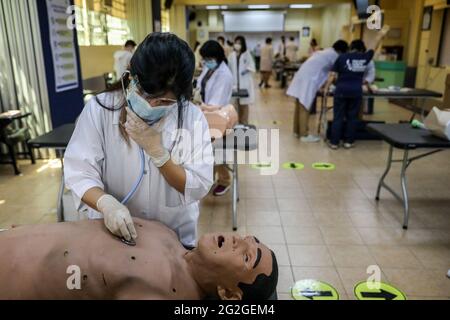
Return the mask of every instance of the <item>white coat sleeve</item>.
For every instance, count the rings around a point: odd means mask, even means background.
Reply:
[[[256,73],[256,68],[254,60],[251,54],[249,53],[248,52],[248,57],[247,70],[254,73],[255,71]]]
[[[374,82],[375,82],[376,76],[376,71],[375,64],[372,59],[368,65],[367,69],[365,73],[364,80],[368,82],[370,84]]]
[[[76,209],[80,210],[83,204],[81,200],[85,193],[90,189],[96,187],[104,190],[104,185],[102,181],[102,169],[104,158],[104,143],[102,126],[101,121],[101,111],[95,97],[87,103],[80,116],[73,134],[65,153],[64,162],[64,168],[65,184],[72,192],[75,202]]]
[[[184,197],[182,199],[183,205],[188,205],[204,198],[209,192],[213,184],[213,171],[214,161],[208,124],[202,112],[199,109],[196,113],[194,124],[191,146],[191,152],[188,161],[183,164],[186,174],[186,181]],[[195,106],[189,106],[196,108]]]
[[[211,93],[208,94],[208,104],[215,106],[225,106],[229,104],[231,99],[233,87],[233,80],[231,76],[222,75],[224,76],[222,78],[215,82],[215,85]]]

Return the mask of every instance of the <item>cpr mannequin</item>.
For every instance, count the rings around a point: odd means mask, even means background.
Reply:
[[[426,128],[434,135],[443,139],[450,140],[450,110],[441,110],[434,106],[433,108],[426,118],[424,122]]]
[[[107,231],[102,220],[95,220],[43,225],[23,226],[0,233],[0,299],[155,299],[165,299],[190,300],[203,299],[208,296],[223,299],[266,299],[275,291],[278,275],[278,269],[275,257],[271,251],[254,237],[243,238],[232,234],[212,234],[203,236],[199,241],[197,248],[191,251],[184,249],[174,232],[159,222],[134,219],[139,236],[134,247],[126,245]],[[77,290],[76,268],[79,268],[78,278],[81,290]]]
[[[204,114],[209,125],[210,132],[212,139],[219,139],[228,134],[229,130],[233,129],[233,128],[238,122],[238,115],[233,105],[228,105],[223,107],[219,106],[214,106],[202,104],[201,108]]]

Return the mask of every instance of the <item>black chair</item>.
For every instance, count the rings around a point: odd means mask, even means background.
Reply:
[[[17,155],[25,155],[30,157],[32,164],[36,163],[34,155],[32,151],[28,146],[27,143],[31,138],[29,129],[26,124],[22,126],[17,128],[11,125],[14,120],[23,119],[21,118],[25,117],[29,115],[23,115],[25,116],[15,119],[9,119],[4,122],[0,127],[0,143],[5,144],[7,148],[10,161],[4,163],[11,164],[13,167],[16,175],[20,175],[21,173],[18,167],[17,162]],[[25,150],[25,152],[16,152],[16,147],[21,143]]]

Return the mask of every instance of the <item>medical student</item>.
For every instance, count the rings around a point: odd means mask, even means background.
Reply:
[[[269,83],[270,77],[272,73],[273,65],[273,58],[274,56],[272,44],[272,38],[268,37],[270,38],[266,38],[265,42],[265,46],[262,48],[261,53],[261,64],[260,68],[261,74],[261,83],[260,81],[259,87],[265,86],[265,88],[269,88],[271,87]]]
[[[316,39],[314,37],[310,42],[310,46],[308,50],[308,54],[311,58],[312,55],[318,51],[320,51],[320,48]]]
[[[137,45],[133,40],[127,40],[122,50],[116,51],[114,54],[114,67],[116,78],[117,79],[119,79],[122,75],[128,68],[132,57],[134,52]]]
[[[286,45],[286,58],[291,62],[295,62],[297,61],[298,47],[296,43],[295,42],[295,38],[291,36],[289,39],[288,43]]]
[[[278,47],[278,53],[277,51],[279,58],[283,61],[285,61],[286,57],[286,41],[285,36],[281,36],[281,41]]]
[[[197,82],[197,89],[200,90],[202,101],[205,105],[220,106],[224,107],[229,104],[231,100],[233,87],[233,77],[227,63],[227,61],[223,47],[216,41],[211,40],[206,42],[201,48],[200,51],[203,61],[204,69]],[[214,196],[223,196],[229,191],[231,184],[231,178],[226,165],[219,165],[214,167],[218,178],[216,185],[213,191]]]
[[[209,191],[213,183],[213,164],[211,140],[206,119],[198,107],[189,102],[193,91],[192,82],[195,65],[193,52],[185,41],[170,33],[151,33],[138,48],[131,61],[129,73],[123,73],[122,82],[91,100],[85,107],[78,121],[65,155],[65,182],[74,195],[77,209],[91,219],[103,218],[106,226],[112,234],[129,241],[136,239],[139,231],[135,228],[131,216],[160,221],[175,231],[185,247],[192,247],[196,244],[199,202]]]
[[[301,138],[301,141],[305,143],[315,142],[319,142],[320,138],[309,133],[309,125],[310,111],[313,103],[319,90],[326,82],[330,71],[339,55],[348,51],[348,43],[342,40],[338,40],[332,47],[316,53],[303,64],[295,75],[290,86],[287,91],[287,95],[296,98],[296,103],[294,119],[294,135]]]
[[[249,97],[243,98],[238,98],[238,106],[239,122],[242,124],[248,124],[249,112],[249,105],[255,102],[255,98],[253,78],[252,73],[256,72],[255,64],[252,56],[247,49],[245,37],[241,36],[236,36],[234,44],[234,50],[228,58],[229,66],[233,76],[234,86],[238,89],[247,89]]]
[[[336,89],[334,93],[334,104],[333,108],[334,116],[331,131],[331,138],[327,145],[334,150],[338,150],[342,137],[344,140],[344,148],[347,149],[353,148],[355,139],[358,116],[362,103],[364,78],[366,74],[368,67],[374,56],[375,52],[390,29],[390,26],[385,26],[377,35],[375,40],[371,47],[366,52],[366,46],[362,40],[354,40],[350,46],[350,52],[342,55],[336,60],[326,85],[325,87],[326,91],[335,80],[336,82]],[[345,121],[345,129],[344,127],[344,119]]]

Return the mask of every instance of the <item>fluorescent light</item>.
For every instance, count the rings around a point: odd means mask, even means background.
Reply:
[[[292,9],[309,9],[313,7],[313,5],[311,4],[293,4],[289,6]]]
[[[206,9],[209,10],[216,10],[220,9],[220,6],[216,5],[209,5],[211,6],[206,6]]]
[[[225,10],[229,9],[228,8],[228,6],[227,5],[224,5],[220,6],[220,9]]]
[[[248,9],[269,9],[270,7],[270,5],[248,5]]]

